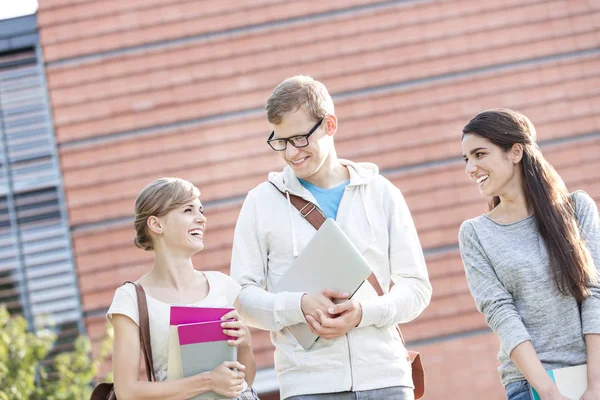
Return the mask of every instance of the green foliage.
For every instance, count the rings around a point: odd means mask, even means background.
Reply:
[[[81,336],[76,339],[74,349],[69,352],[60,353],[52,359],[44,362],[57,338],[51,329],[42,329],[35,333],[28,332],[26,320],[22,317],[11,317],[4,306],[0,304],[0,400],[27,400],[31,399],[58,400],[75,400],[88,399],[91,393],[93,380],[101,363],[110,352],[112,339],[112,329],[108,331],[109,335],[102,347],[100,357],[95,360],[90,359],[91,349],[91,343],[87,337]]]

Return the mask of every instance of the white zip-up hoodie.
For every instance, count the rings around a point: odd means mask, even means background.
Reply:
[[[250,326],[271,331],[271,339],[275,347],[275,368],[279,377],[281,398],[307,394],[368,390],[396,386],[413,386],[410,366],[407,360],[407,353],[393,325],[415,319],[429,303],[432,291],[422,251],[412,219],[404,199],[399,190],[379,174],[377,166],[369,163],[356,163],[340,160],[349,169],[350,181],[341,200],[336,221],[369,263],[386,294],[380,298],[367,281],[352,297],[360,302],[363,314],[360,324],[342,337],[330,340],[320,338],[308,351],[303,349],[286,327],[306,321],[301,310],[301,293],[268,293],[269,289],[288,271],[293,261],[316,232],[315,228],[301,216],[299,212],[271,183],[283,191],[300,196],[316,204],[313,195],[302,186],[289,166],[280,173],[269,173],[269,181],[259,185],[247,194],[235,229],[231,269],[231,275],[242,287],[239,297],[241,315]],[[388,293],[391,280],[395,284]]]

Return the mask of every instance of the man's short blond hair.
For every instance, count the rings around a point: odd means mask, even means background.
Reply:
[[[274,90],[267,100],[266,109],[269,123],[276,125],[280,123],[284,115],[304,107],[305,109],[314,120],[319,120],[328,115],[334,115],[334,106],[333,101],[326,87],[320,82],[308,76],[300,75],[285,79]]]

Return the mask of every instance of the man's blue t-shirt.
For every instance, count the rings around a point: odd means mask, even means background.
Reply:
[[[299,179],[300,183],[308,190],[309,190],[316,200],[318,205],[325,214],[326,218],[331,218],[336,219],[339,206],[346,187],[351,182],[349,180],[331,189],[323,189],[303,179]]]

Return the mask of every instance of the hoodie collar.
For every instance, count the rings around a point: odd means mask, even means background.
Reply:
[[[271,172],[268,176],[268,180],[277,186],[281,191],[286,192],[309,199],[314,200],[308,191],[303,187],[290,166],[286,166],[282,172]],[[374,164],[365,162],[361,163],[355,163],[351,161],[343,159],[339,159],[340,163],[348,168],[350,179],[349,187],[363,185],[368,183],[376,177],[379,173],[378,167]]]
[[[299,255],[297,242],[296,231],[292,216],[294,212],[290,199],[290,194],[299,196],[316,205],[317,203],[314,197],[300,182],[293,172],[291,166],[286,166],[283,171],[279,173],[275,172],[270,173],[268,177],[269,182],[273,183],[278,189],[286,194],[291,232],[292,252],[294,258]],[[341,164],[347,167],[349,171],[350,179],[349,187],[357,187],[364,204],[366,200],[365,185],[377,176],[379,172],[377,165],[370,163],[356,163],[346,160],[340,159]],[[370,232],[369,239],[369,244],[373,241],[375,237],[372,223],[370,217],[368,208],[365,204],[365,212]]]

